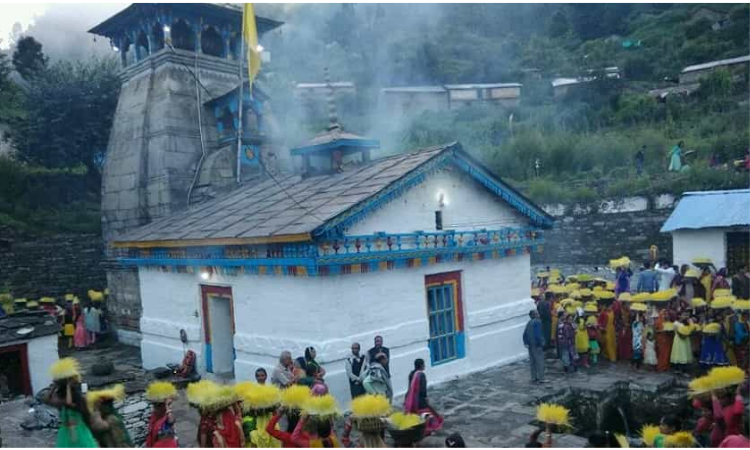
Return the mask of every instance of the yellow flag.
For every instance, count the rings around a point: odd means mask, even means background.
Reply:
[[[252,88],[252,84],[260,69],[261,63],[261,48],[258,43],[258,38],[254,11],[251,3],[245,3],[243,11],[243,29],[244,37],[247,53],[249,76],[249,84]]]

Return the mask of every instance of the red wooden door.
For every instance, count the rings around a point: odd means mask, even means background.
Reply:
[[[0,348],[0,355],[5,355],[7,358],[11,352],[17,352],[20,360],[20,374],[6,373],[6,375],[10,382],[11,377],[20,375],[21,379],[21,387],[23,395],[33,395],[30,380],[28,362],[27,343]]]

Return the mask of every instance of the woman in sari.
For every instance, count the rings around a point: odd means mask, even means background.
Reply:
[[[133,443],[125,426],[123,419],[114,406],[114,401],[122,401],[125,397],[124,385],[120,384],[111,388],[98,391],[93,391],[87,394],[88,403],[90,407],[92,419],[92,429],[97,440],[102,448],[122,448],[133,447]]]
[[[616,347],[617,351],[617,359],[621,361],[631,361],[633,358],[633,329],[631,323],[631,313],[628,304],[629,303],[614,301],[613,305],[613,309],[615,313],[615,321],[617,337]]]
[[[53,384],[44,402],[59,410],[59,424],[56,447],[61,448],[94,448],[99,447],[90,429],[90,415],[81,389],[79,365],[74,358],[65,358],[56,362],[50,370],[53,380]]]
[[[88,346],[88,334],[85,327],[85,317],[81,309],[79,304],[74,304],[75,323],[74,344],[77,349],[82,349]]]
[[[602,311],[599,316],[600,341],[601,353],[603,357],[612,362],[615,362],[617,358],[616,343],[616,333],[614,323],[614,313],[610,304],[609,306],[602,308]]]
[[[681,161],[683,141],[681,141],[676,145],[674,146],[669,155],[670,161],[668,168],[669,171],[677,172],[681,171],[682,167],[682,161]]]
[[[316,351],[313,347],[309,347],[305,349],[305,362],[307,367],[307,371],[315,374],[314,377],[319,379],[323,379],[326,373],[325,369],[320,366],[315,360],[316,356]]]
[[[689,321],[687,313],[683,313],[679,321],[674,323],[674,334],[672,348],[670,358],[670,363],[675,370],[680,371],[685,371],[688,365],[693,364],[693,358],[690,335],[693,330],[693,324]]]
[[[620,294],[624,292],[630,292],[630,278],[632,275],[632,270],[628,267],[618,267],[616,270],[616,283],[614,292],[616,297],[619,297]]]
[[[668,319],[668,311],[665,304],[657,303],[657,307],[659,311],[655,326],[656,332],[657,372],[664,372],[670,369],[670,361],[673,339],[674,339],[671,323]]]
[[[424,373],[425,363],[423,359],[419,358],[414,361],[414,370],[409,374],[408,383],[409,387],[405,398],[404,409],[406,413],[418,414],[429,413],[425,429],[425,435],[429,435],[441,429],[443,424],[444,420],[431,406],[428,401],[427,394],[427,381]]]
[[[171,404],[177,393],[173,385],[168,382],[155,382],[148,386],[146,393],[146,399],[153,404],[153,408],[152,413],[149,419],[146,437],[145,448],[177,448],[178,444],[174,426],[175,420],[171,408]]]

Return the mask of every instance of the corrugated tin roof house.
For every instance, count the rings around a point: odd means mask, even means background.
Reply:
[[[730,273],[736,273],[743,265],[747,265],[750,257],[750,189],[690,192],[684,193],[677,206],[662,227],[661,232],[673,234],[673,264],[690,264],[696,257],[709,257],[717,268],[726,267]]]

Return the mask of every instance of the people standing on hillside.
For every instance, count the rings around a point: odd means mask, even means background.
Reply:
[[[532,383],[538,383],[547,382],[544,380],[545,370],[544,347],[546,341],[542,333],[542,325],[540,320],[538,311],[532,309],[529,313],[530,320],[527,323],[523,335],[523,344],[528,349],[530,362],[531,377]]]
[[[670,152],[669,157],[670,160],[668,168],[669,172],[680,172],[682,169],[682,148],[684,144],[684,141],[679,141],[677,145],[674,146]]]
[[[640,176],[642,175],[643,169],[645,162],[645,155],[646,145],[644,144],[637,152],[634,158],[635,166],[637,175]]]

